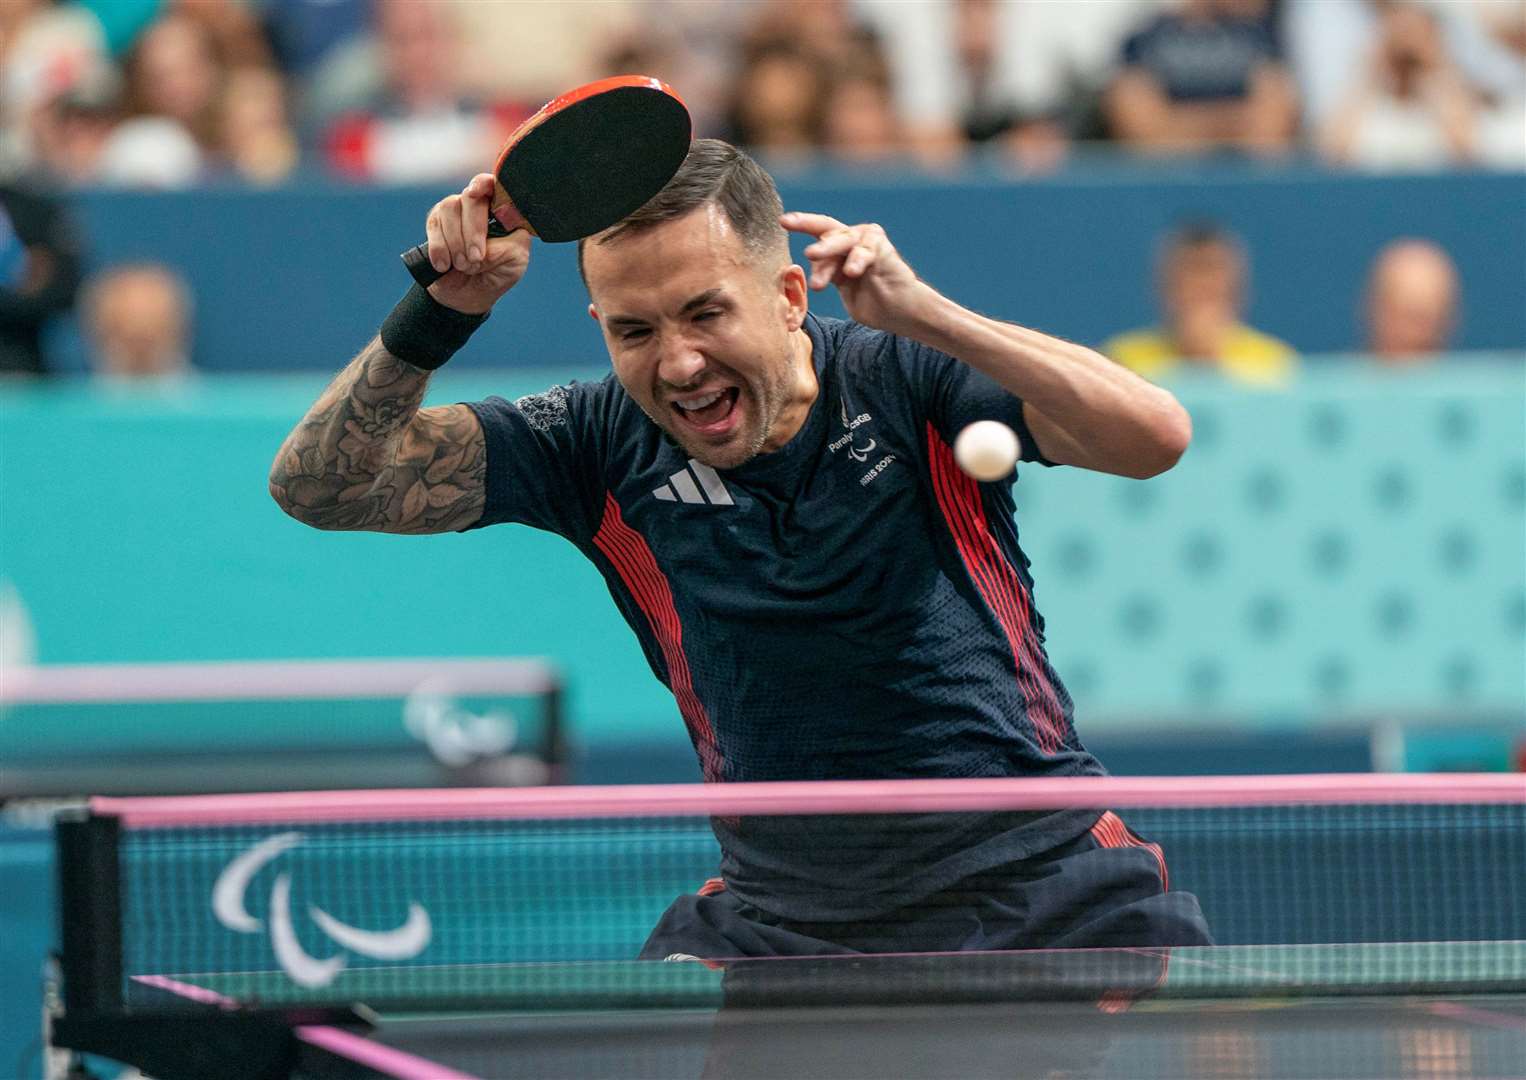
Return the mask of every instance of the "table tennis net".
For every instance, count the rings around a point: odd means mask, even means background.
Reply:
[[[1232,994],[1483,989],[1526,986],[1526,784],[1514,777],[1400,778],[1247,786],[1234,782],[1087,780],[1059,790],[1049,781],[957,781],[246,796],[96,801],[89,819],[60,828],[95,828],[106,856],[63,876],[65,911],[113,928],[119,965],[96,966],[111,995],[132,1002],[181,984],[266,1004],[363,1000],[393,1007],[561,1007],[693,1003],[715,993],[724,967],[730,996],[750,984],[759,1003],[805,995],[813,982],[835,1001],[902,993],[933,1000],[1122,988],[1127,993]],[[720,890],[721,837],[767,836],[786,861],[794,850],[779,837],[809,837],[807,867],[843,870],[821,886],[829,902],[902,889],[923,869],[898,857],[897,829],[906,828],[917,851],[930,827],[961,835],[1049,814],[1082,816],[1081,848],[1126,847],[1159,863],[1170,889],[1195,893],[1217,946],[1210,964],[1182,948],[1167,980],[1162,949],[1047,950],[1048,940],[1016,941],[955,963],[886,959],[897,973],[875,977],[876,960],[854,959],[849,987],[831,981],[851,969],[840,957],[803,965],[634,962],[650,931],[676,897]],[[1021,860],[982,870],[973,887],[1001,890],[1004,877],[1028,872]],[[850,919],[857,928],[904,917],[894,909]],[[904,947],[874,951],[923,952],[913,932]],[[963,881],[938,893],[965,896],[973,886]]]

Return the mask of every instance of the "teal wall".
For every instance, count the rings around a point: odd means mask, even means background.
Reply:
[[[1518,356],[1490,363],[1450,361],[1428,372],[1401,376],[1330,362],[1283,394],[1249,394],[1206,381],[1177,386],[1196,419],[1195,443],[1175,471],[1142,484],[1065,469],[1023,468],[1016,490],[1020,529],[1034,562],[1039,604],[1049,621],[1051,655],[1077,697],[1081,722],[1140,723],[1166,716],[1526,712],[1526,366]],[[575,728],[581,740],[683,740],[671,698],[655,683],[593,569],[562,539],[513,526],[427,539],[316,533],[284,517],[266,495],[264,478],[275,447],[322,383],[311,377],[211,377],[172,393],[103,392],[76,385],[0,391],[0,574],[18,593],[33,623],[43,663],[299,657],[528,654],[553,656],[568,671]],[[442,375],[433,401],[536,389],[567,372]]]

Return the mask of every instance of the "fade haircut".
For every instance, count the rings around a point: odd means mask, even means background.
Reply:
[[[756,257],[777,253],[788,259],[788,235],[778,221],[783,211],[782,201],[771,177],[758,163],[738,148],[718,139],[696,139],[685,160],[669,183],[640,209],[598,235],[578,242],[578,268],[586,288],[587,279],[584,267],[584,246],[590,242],[602,246],[686,215],[710,204],[718,206],[748,253]]]

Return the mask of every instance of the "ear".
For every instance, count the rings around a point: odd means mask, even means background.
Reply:
[[[588,306],[587,311],[590,317],[597,323],[600,321],[598,312],[594,304],[590,303]]]
[[[788,330],[792,332],[800,329],[807,313],[809,292],[804,270],[798,265],[789,263],[778,272],[779,296],[784,305]]]

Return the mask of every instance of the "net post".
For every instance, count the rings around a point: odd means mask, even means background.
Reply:
[[[119,859],[120,822],[116,816],[96,815],[82,809],[59,814],[55,827],[63,1002],[66,1015],[121,1012],[123,1002],[121,877]]]

